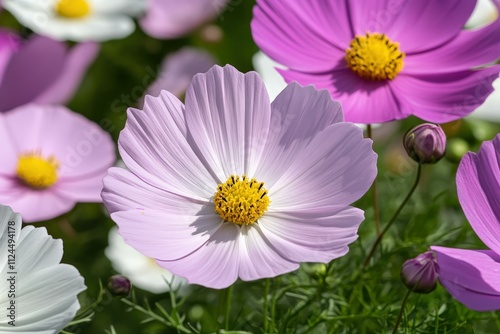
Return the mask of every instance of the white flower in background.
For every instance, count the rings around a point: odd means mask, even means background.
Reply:
[[[276,62],[262,52],[262,51],[258,51],[253,57],[252,60],[254,68],[260,75],[268,91],[270,100],[273,101],[278,95],[287,85],[284,79],[275,68],[286,68],[283,66]]]
[[[119,235],[117,227],[113,227],[109,233],[109,245],[105,251],[105,253],[112,263],[113,268],[119,273],[125,276],[137,287],[155,293],[162,293],[170,290],[167,282],[172,282],[173,275],[165,269],[157,265],[154,260],[143,255],[127,244],[125,242],[123,238]],[[176,289],[187,284],[186,279],[176,276],[173,282],[173,288]]]
[[[496,79],[493,83],[494,90],[481,106],[476,109],[469,117],[482,119],[495,122],[500,122],[500,79]],[[492,0],[478,0],[475,8],[471,16],[467,22],[465,27],[472,29],[476,29],[487,25],[495,20],[499,14]]]
[[[3,7],[12,13],[20,23],[39,34],[51,37],[58,40],[85,41],[102,41],[126,37],[134,31],[135,23],[131,17],[143,12],[146,5],[145,0],[4,0]]]
[[[77,297],[78,293],[86,289],[83,278],[74,266],[60,263],[63,253],[62,241],[53,239],[47,232],[46,228],[36,228],[28,226],[21,229],[22,222],[19,214],[13,212],[11,208],[0,205],[0,275],[2,282],[0,286],[0,308],[2,312],[0,319],[0,333],[57,333],[71,321],[80,307]]]

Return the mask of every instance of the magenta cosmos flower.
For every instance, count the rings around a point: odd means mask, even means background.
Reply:
[[[0,115],[0,142],[2,146],[0,157],[0,203],[10,206],[17,212],[22,214],[25,222],[32,222],[50,219],[68,211],[78,202],[101,202],[102,179],[108,169],[115,161],[114,145],[109,135],[95,124],[63,107],[51,106],[27,105]]]
[[[275,276],[297,269],[302,261],[327,262],[348,253],[348,244],[357,239],[357,229],[364,217],[362,211],[349,205],[361,197],[369,188],[376,174],[376,156],[368,139],[363,139],[362,130],[349,123],[344,123],[340,103],[333,101],[327,92],[292,83],[270,104],[267,92],[259,76],[254,72],[243,74],[230,66],[215,66],[205,74],[197,74],[186,92],[186,106],[169,92],[163,91],[159,97],[146,97],[144,110],[129,109],[127,123],[119,138],[120,153],[128,169],[111,168],[104,180],[103,200],[126,242],[174,274],[185,277],[192,283],[214,288],[223,288],[232,284],[238,277],[246,281]]]
[[[43,104],[64,104],[73,96],[88,68],[95,58],[99,50],[98,44],[92,43],[83,43],[75,46],[70,49],[62,42],[58,42],[46,37],[36,36],[24,41],[17,35],[7,30],[0,29],[0,111],[7,111],[16,107],[32,102]]]
[[[479,30],[462,30],[473,10],[477,0],[463,0],[458,6],[456,0],[424,1],[400,0],[313,0],[309,1],[281,0],[257,0],[252,23],[253,36],[258,46],[273,59],[286,66],[286,70],[278,70],[288,82],[297,81],[303,85],[314,84],[318,89],[325,88],[342,103],[346,120],[364,124],[385,122],[405,118],[412,114],[427,121],[442,123],[464,117],[484,102],[493,89],[491,84],[500,72],[499,66],[476,68],[496,60],[500,54],[500,19]]]
[[[500,134],[494,140],[483,143],[478,154],[469,153],[464,156],[459,166],[457,174],[457,188],[459,200],[466,216],[475,232],[490,250],[466,250],[433,246],[431,249],[437,253],[437,258],[440,269],[440,282],[452,295],[456,299],[471,309],[481,311],[500,310],[500,153]]]
[[[145,32],[155,38],[168,39],[178,38],[186,35],[202,24],[217,17],[223,11],[229,0],[185,0],[181,1],[175,0],[148,0],[147,12],[145,16],[141,19],[140,24]]]

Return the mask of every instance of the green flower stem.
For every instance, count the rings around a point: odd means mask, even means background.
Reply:
[[[225,330],[229,330],[229,326],[230,310],[231,301],[233,288],[233,285],[229,286],[226,291],[225,308],[225,319],[224,326]]]
[[[372,185],[372,197],[374,212],[374,216],[376,228],[377,236],[380,236],[381,232],[381,227],[379,209],[378,195],[377,186],[377,177],[375,177],[375,179]],[[367,137],[371,139],[373,139],[372,133],[372,129],[371,124],[367,124]]]
[[[397,333],[399,325],[400,325],[404,311],[407,300],[411,293],[411,290],[408,290],[403,300],[400,311],[397,318],[394,329],[392,333],[395,334]]]
[[[392,217],[383,230],[378,236],[374,244],[365,260],[363,264],[362,269],[363,271],[368,265],[370,260],[374,254],[383,237],[395,221],[404,207],[407,203],[416,189],[418,185],[420,179],[422,166],[420,163],[418,166],[416,179],[412,187],[407,195],[401,204]]]
[[[271,281],[268,277],[266,280],[264,292],[263,311],[263,318],[264,316],[263,323],[263,332],[267,334],[268,326],[268,312],[269,304],[268,299],[270,288]]]

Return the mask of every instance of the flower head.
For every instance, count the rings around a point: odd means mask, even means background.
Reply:
[[[3,7],[13,14],[20,23],[31,29],[38,34],[51,37],[57,40],[86,41],[102,41],[126,37],[134,31],[135,25],[131,17],[143,11],[145,6],[145,0],[47,0],[43,1],[35,0],[4,0]]]
[[[438,273],[438,265],[434,254],[431,250],[417,256],[416,258],[405,261],[402,267],[401,274],[401,278],[406,287],[413,292],[420,293],[428,293],[432,291],[436,288],[439,274]]]
[[[102,188],[102,179],[106,171],[115,161],[114,145],[110,136],[95,124],[63,107],[31,105],[27,105],[0,115],[0,140],[3,150],[0,160],[0,202],[8,204],[21,213],[27,222],[34,222],[53,218],[68,211],[78,202],[100,202],[100,192]]]
[[[99,46],[95,43],[90,42],[77,45],[69,49],[64,43],[55,41],[46,37],[34,36],[27,40],[23,40],[16,34],[8,30],[0,29],[0,112],[7,111],[31,102],[45,104],[64,104],[72,97],[89,66],[95,58],[99,50]]]
[[[469,308],[478,311],[496,310],[500,309],[500,262],[500,207],[499,203],[500,195],[500,184],[499,180],[500,170],[499,158],[500,154],[500,134],[495,139],[483,143],[478,154],[470,152],[463,157],[457,172],[457,188],[459,200],[466,216],[475,232],[490,250],[469,250],[457,249],[434,246],[430,248],[437,253],[437,259],[440,270],[440,282],[454,298]]]
[[[36,228],[28,226],[21,229],[22,222],[20,215],[13,212],[11,208],[0,205],[0,253],[4,256],[0,257],[0,272],[4,273],[2,287],[7,287],[0,296],[0,306],[3,312],[0,327],[0,333],[59,333],[74,317],[80,306],[77,295],[86,289],[83,278],[73,266],[60,263],[63,253],[62,240],[54,240],[47,232],[45,228]],[[8,261],[8,254],[15,254],[15,262]],[[11,292],[7,292],[11,287]]]
[[[290,0],[258,0],[254,12],[252,27],[253,36],[258,46],[273,59],[288,68],[278,70],[288,82],[296,81],[304,85],[313,84],[319,89],[327,88],[332,96],[343,104],[346,120],[364,124],[386,122],[414,115],[431,122],[442,123],[461,118],[467,115],[480,105],[492,91],[491,83],[499,76],[500,66],[479,67],[495,61],[500,53],[500,19],[478,30],[463,30],[464,25],[474,9],[476,0],[464,0],[458,7],[455,0],[431,1],[389,0],[357,1],[312,0],[307,2]]]
[[[371,148],[371,140],[363,139],[362,130],[349,123],[344,123],[340,104],[332,100],[328,93],[292,83],[271,104],[262,82],[255,72],[243,74],[230,66],[214,67],[205,74],[196,75],[186,93],[186,106],[170,93],[164,91],[157,97],[146,97],[144,110],[129,109],[127,123],[119,138],[120,153],[129,171],[112,167],[104,180],[103,200],[126,242],[173,273],[187,278],[189,282],[215,288],[226,288],[237,279],[250,280],[276,276],[297,269],[301,261],[328,262],[347,253],[349,244],[357,239],[357,229],[363,218],[363,211],[348,205],[361,197],[369,188],[376,174],[376,155]]]
[[[197,27],[221,14],[229,0],[185,0],[181,1],[175,0],[150,0],[148,6],[146,14],[140,21],[141,26],[147,34],[157,38],[168,39],[179,38],[189,33]]]
[[[444,155],[446,150],[446,135],[439,125],[425,123],[417,126],[408,131],[405,136],[403,141],[405,149],[410,157],[418,163],[421,164],[428,164],[435,163],[441,159]]]

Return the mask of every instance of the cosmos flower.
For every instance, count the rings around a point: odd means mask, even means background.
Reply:
[[[495,21],[498,17],[498,10],[493,1],[495,0],[478,0],[471,16],[466,23],[465,27],[469,29],[474,29],[482,27]]]
[[[135,24],[131,17],[141,13],[144,9],[146,0],[29,0],[4,0],[3,7],[16,17],[19,22],[39,34],[51,37],[57,40],[86,41],[102,41],[123,38],[134,32]]]
[[[455,0],[430,1],[390,0],[355,1],[314,0],[307,2],[288,0],[258,0],[254,12],[252,31],[255,42],[266,54],[287,68],[279,70],[287,82],[296,81],[304,85],[313,84],[319,89],[325,88],[342,103],[346,120],[365,124],[390,121],[414,115],[427,121],[442,123],[461,118],[469,114],[483,102],[493,89],[490,84],[498,77],[500,66],[477,67],[495,61],[500,53],[500,19],[480,29],[463,30],[464,25],[475,7],[476,0],[463,0],[458,7]]]
[[[0,143],[2,143],[2,153],[0,157],[0,203],[5,203],[22,214],[26,223],[50,219],[69,211],[78,202],[100,202],[100,192],[102,188],[102,179],[106,171],[115,162],[115,151],[113,142],[109,134],[82,116],[60,106],[43,106],[30,104],[0,115]]]
[[[91,42],[79,44],[69,49],[63,42],[58,42],[46,37],[34,36],[27,40],[23,40],[16,34],[4,29],[0,29],[0,111],[7,111],[19,106],[32,102],[43,104],[64,104],[73,96],[88,68],[95,58],[99,50],[99,45]]]
[[[63,255],[63,246],[61,240],[55,240],[47,234],[46,229],[27,226],[21,229],[22,222],[20,215],[13,212],[11,208],[0,205],[0,252],[2,256],[0,260],[0,271],[2,275],[2,283],[0,287],[0,306],[2,313],[0,320],[0,333],[59,333],[74,317],[80,306],[77,295],[86,289],[83,278],[75,267],[60,263]]]
[[[234,283],[238,277],[246,281],[275,276],[298,269],[300,262],[328,262],[347,253],[349,244],[357,239],[357,230],[364,217],[362,210],[349,206],[368,190],[376,174],[376,156],[371,147],[371,140],[363,138],[362,130],[350,123],[344,123],[340,103],[332,100],[328,92],[292,83],[270,104],[267,92],[259,76],[254,71],[243,75],[230,65],[223,67],[215,66],[205,74],[197,74],[186,92],[186,106],[169,92],[164,91],[157,97],[146,96],[144,110],[129,109],[127,123],[119,138],[120,153],[128,169],[111,168],[104,180],[103,200],[126,242],[174,274],[187,278],[188,282],[214,288],[224,288]]]
[[[202,24],[214,18],[222,12],[229,0],[185,0],[181,1],[175,0],[149,0],[146,14],[140,21],[141,26],[145,32],[153,37],[163,39],[170,39],[182,37],[190,32]]]
[[[161,293],[169,291],[170,285],[166,282],[172,282],[175,290],[186,284],[185,279],[176,277],[174,280],[172,273],[161,267],[152,259],[145,256],[127,244],[119,234],[117,228],[113,227],[109,233],[109,245],[104,252],[111,262],[113,267],[116,271],[130,279],[133,285],[144,290],[156,293]]]
[[[449,248],[434,246],[430,248],[437,253],[437,259],[440,270],[440,282],[454,298],[469,308],[477,311],[500,310],[500,255],[500,207],[499,203],[500,195],[500,134],[495,139],[483,143],[478,154],[470,152],[463,157],[457,173],[457,190],[460,203],[469,222],[478,236],[490,250],[470,250]]]

